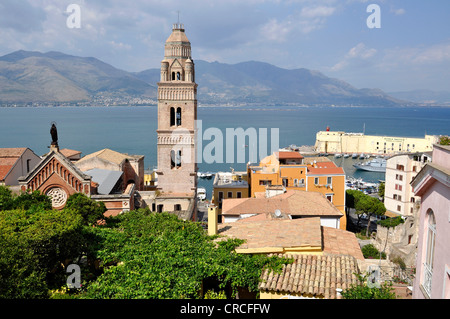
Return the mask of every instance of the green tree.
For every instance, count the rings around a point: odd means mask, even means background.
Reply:
[[[363,196],[358,197],[356,202],[355,207],[357,214],[365,214],[368,219],[366,232],[366,236],[369,236],[370,227],[371,223],[371,217],[375,215],[376,216],[381,216],[385,214],[386,210],[384,204],[376,198],[363,194]]]
[[[208,236],[200,224],[189,221],[180,220],[177,216],[165,213],[153,213],[146,209],[139,209],[106,220],[106,225],[93,228],[93,230],[100,239],[97,243],[97,257],[103,264],[103,273],[95,281],[91,282],[87,288],[84,298],[152,298],[159,299],[202,298],[201,294],[202,280],[209,278],[217,278],[219,282],[218,290],[224,290],[226,286],[231,287],[235,296],[240,286],[257,293],[261,273],[265,267],[281,270],[282,264],[289,261],[274,256],[237,254],[234,249],[242,244],[243,240],[233,239],[217,241],[217,236]]]
[[[439,142],[440,145],[450,145],[450,140],[449,136],[441,136]]]
[[[87,225],[91,225],[95,224],[99,220],[104,219],[104,214],[107,210],[103,202],[98,202],[81,193],[75,193],[68,198],[65,208],[65,210],[73,210],[80,214],[83,218],[86,224]]]
[[[384,202],[385,190],[385,183],[380,183],[378,189],[378,194],[382,201]]]
[[[18,196],[13,199],[12,209],[16,209],[29,210],[31,209],[36,210],[52,210],[52,205],[50,197],[41,193],[41,192],[37,190],[32,192],[23,192]]]
[[[355,209],[358,201],[360,197],[366,196],[361,191],[357,190],[347,190],[346,193],[346,203],[347,217],[351,208]],[[357,224],[359,227],[361,219],[361,215],[360,213],[359,215],[357,211],[357,215],[358,219]]]
[[[0,298],[48,298],[48,288],[55,286],[59,287],[64,283],[65,275],[61,265],[66,264],[81,254],[85,243],[83,239],[83,221],[80,215],[74,212],[69,212],[37,209],[36,205],[28,211],[22,210],[0,211]]]
[[[13,204],[13,196],[11,191],[9,188],[4,186],[0,186],[0,211],[4,210],[8,210],[12,208]]]
[[[358,274],[358,283],[345,290],[340,293],[344,299],[396,299],[395,293],[393,290],[391,282],[385,282],[378,287],[371,287],[367,285],[367,281],[368,275],[363,276]]]

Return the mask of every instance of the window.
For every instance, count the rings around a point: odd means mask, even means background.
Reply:
[[[404,171],[404,165],[397,164],[396,169],[402,171]]]
[[[177,72],[176,76],[177,74],[177,79],[178,81],[181,80],[181,76],[180,72]]]
[[[241,192],[237,192],[237,198],[242,198],[242,193]]]
[[[174,207],[174,211],[181,211],[181,205],[179,204],[175,204]]]
[[[298,184],[298,179],[294,179],[294,186],[297,187],[298,187],[299,183]]]
[[[283,178],[282,181],[283,186],[286,187],[288,186],[288,179],[287,178]]]
[[[227,192],[227,198],[233,198],[233,193],[231,192]]]
[[[327,184],[331,185],[332,183],[332,177],[327,177]]]
[[[158,213],[162,213],[163,211],[163,204],[159,204],[157,207],[157,211]]]
[[[171,160],[171,169],[175,168],[175,150],[171,150],[170,154]]]
[[[152,209],[151,209],[153,212],[156,211],[156,204],[154,203],[152,203]]]
[[[317,185],[319,184],[319,179],[320,178],[316,177],[314,179],[314,184]]]
[[[332,195],[326,195],[326,197],[331,203],[332,201]]]
[[[182,167],[181,166],[181,157],[182,155],[181,150],[176,150],[178,151],[173,150],[172,149],[170,153],[171,161],[171,169],[178,168]]]
[[[175,124],[175,109],[176,108],[172,107],[170,109],[170,126],[174,126]]]
[[[220,209],[222,208],[223,194],[223,192],[219,192],[218,194],[218,198],[219,208]]]
[[[179,107],[177,108],[176,117],[176,124],[177,126],[181,126],[181,108]]]
[[[259,185],[266,185],[270,186],[272,185],[272,181],[268,180],[260,180],[259,183]]]
[[[31,167],[30,163],[31,165],[31,159],[27,159],[26,163],[27,169],[27,173],[31,172],[30,171],[30,165]]]
[[[397,211],[401,212],[399,211],[401,211],[401,206],[399,204],[397,207]]]
[[[433,211],[430,209],[427,213],[427,229],[426,248],[424,266],[424,274],[422,283],[423,287],[430,297],[431,295],[431,284],[433,272],[434,253],[435,247],[436,227],[436,223]]]

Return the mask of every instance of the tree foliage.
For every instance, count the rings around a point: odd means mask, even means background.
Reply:
[[[81,216],[73,212],[46,210],[39,210],[35,207],[31,210],[22,210],[0,211],[0,298],[46,298],[48,294],[48,289],[54,285],[59,286],[63,280],[61,268],[65,261],[77,257],[81,252],[84,243],[82,234],[83,224]]]
[[[358,283],[345,290],[340,293],[344,299],[397,299],[392,287],[392,283],[386,281],[378,287],[371,287],[366,284],[368,276],[366,275],[363,276],[358,274]]]
[[[440,145],[450,145],[450,137],[448,136],[441,136],[439,142]]]
[[[371,222],[370,218],[375,215],[377,216],[381,216],[385,214],[386,210],[385,206],[381,201],[374,197],[367,195],[360,191],[354,190],[347,190],[346,195],[347,207],[355,209],[358,216],[358,225],[361,217],[364,213],[367,216],[368,220],[366,232],[366,236],[368,236]]]
[[[0,210],[13,210],[17,209],[28,210],[32,209],[37,210],[41,210],[52,209],[51,200],[49,197],[43,194],[39,191],[29,192],[23,192],[19,195],[14,195],[9,188],[4,186],[0,186]]]
[[[105,267],[104,272],[97,280],[89,285],[85,298],[155,298],[159,299],[170,298],[176,299],[183,298],[200,298],[203,279],[215,277],[220,280],[219,289],[223,289],[227,284],[231,286],[235,295],[238,287],[244,287],[254,292],[258,291],[258,285],[261,273],[264,267],[270,266],[274,269],[281,269],[281,265],[287,261],[276,257],[269,257],[261,255],[248,255],[235,253],[235,248],[241,244],[243,240],[233,239],[215,242],[213,237],[208,236],[199,224],[188,221],[183,221],[172,215],[164,213],[152,213],[148,210],[137,210],[109,219],[106,226],[96,228],[98,236],[102,238],[98,251],[98,257],[105,264],[113,264],[113,266]]]
[[[81,193],[75,193],[69,197],[66,203],[65,210],[74,210],[83,217],[84,220],[87,225],[91,225],[104,218],[104,214],[107,210],[103,202],[98,202]]]

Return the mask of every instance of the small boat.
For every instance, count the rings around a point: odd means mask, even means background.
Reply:
[[[350,156],[350,154],[346,153],[342,156],[345,158],[349,158]]]
[[[205,200],[206,198],[206,189],[203,187],[198,187],[197,190],[197,198],[201,200]]]
[[[357,153],[353,153],[352,156],[353,159],[355,159],[359,156],[358,155]]]
[[[364,163],[359,163],[352,165],[356,168],[360,170],[368,171],[373,172],[386,172],[386,159],[376,158],[374,159]]]
[[[334,154],[334,157],[337,158],[341,158],[342,156],[342,154],[341,153],[338,153]]]
[[[359,157],[360,159],[364,159],[365,157],[364,153],[361,153]]]

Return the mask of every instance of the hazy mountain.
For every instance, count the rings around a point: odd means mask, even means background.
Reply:
[[[40,52],[17,51],[0,58],[0,102],[67,102],[99,100],[104,97],[141,97],[156,98],[156,84],[159,80],[160,69],[151,69],[135,73],[120,70],[95,58],[73,56],[57,52],[40,53]],[[320,72],[303,69],[287,70],[265,63],[253,61],[234,64],[212,63],[199,60],[195,62],[196,72],[196,81],[199,85],[198,98],[200,104],[246,104],[251,103],[264,105],[302,104],[395,106],[404,103],[377,89],[358,89],[343,81],[327,77]]]
[[[430,104],[450,105],[450,91],[444,91],[422,90],[413,90],[411,91],[391,92],[390,95],[396,98],[401,99],[412,101],[417,103]]]
[[[86,58],[73,56],[57,52],[42,53],[38,52],[17,51],[0,58],[0,101],[7,102],[58,102],[87,101],[100,94],[105,94],[109,95],[120,94],[136,96],[155,96],[155,87],[137,78],[129,72],[117,69],[95,58],[90,57]]]
[[[354,105],[391,106],[402,104],[406,102],[391,97],[379,89],[358,89],[343,81],[327,77],[320,72],[303,69],[289,70],[277,67],[267,63],[253,61],[240,63],[231,65],[217,62],[208,62],[195,60],[196,80],[198,84],[198,98],[200,102],[205,104],[228,103],[253,103],[265,105],[300,104]],[[160,69],[151,69],[136,73],[137,77],[149,83],[159,82]]]

